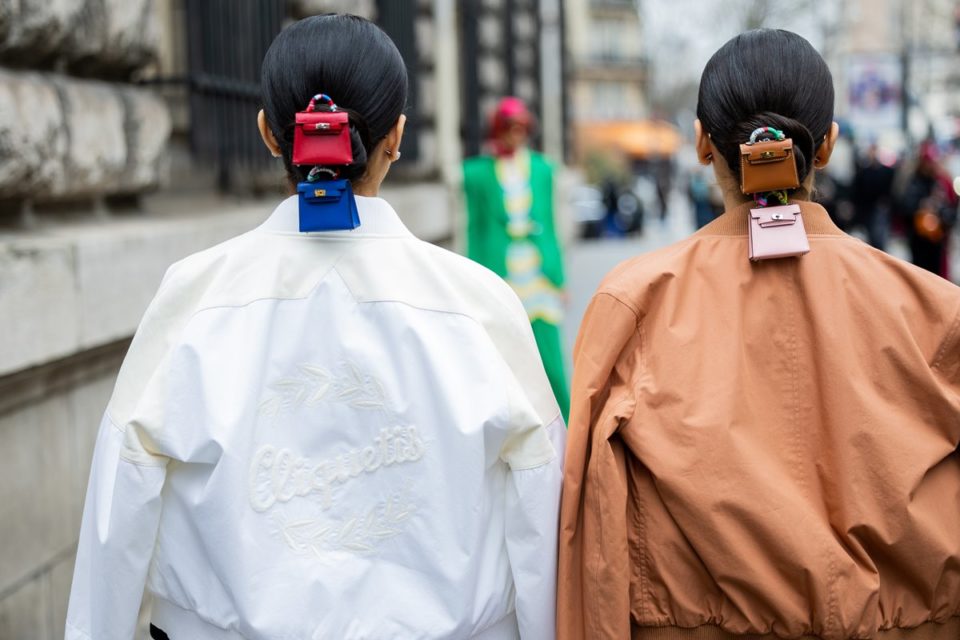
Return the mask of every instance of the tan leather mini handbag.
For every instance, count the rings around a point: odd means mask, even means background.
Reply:
[[[783,140],[759,141],[740,145],[741,163],[741,189],[744,194],[751,194],[798,188],[800,185],[793,148],[792,139],[788,138]]]

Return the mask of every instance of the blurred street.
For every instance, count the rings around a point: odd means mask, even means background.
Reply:
[[[613,238],[582,240],[571,243],[567,250],[567,276],[569,303],[564,325],[567,354],[571,354],[580,322],[594,292],[606,273],[621,262],[635,256],[661,248],[682,239],[694,231],[693,214],[688,200],[682,193],[675,191],[670,195],[669,214],[663,223],[657,219],[647,220],[644,233],[623,238]]]

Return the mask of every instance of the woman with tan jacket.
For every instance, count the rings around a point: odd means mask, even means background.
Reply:
[[[603,281],[587,312],[575,350],[575,370],[561,518],[558,638],[614,638],[724,640],[741,636],[957,640],[960,629],[960,288],[841,233],[820,206],[810,201],[816,171],[827,163],[836,138],[831,72],[809,43],[789,31],[757,30],[735,37],[717,52],[704,69],[698,96],[697,149],[701,162],[712,165],[725,194],[726,213],[688,239],[621,264]]]

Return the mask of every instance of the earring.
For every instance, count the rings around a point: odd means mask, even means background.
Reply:
[[[385,149],[385,153],[389,156],[393,156],[393,151],[390,149]],[[396,159],[399,160],[401,156],[401,152],[397,151],[396,154]]]

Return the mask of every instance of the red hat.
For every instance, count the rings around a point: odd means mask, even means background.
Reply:
[[[496,138],[512,125],[518,123],[529,129],[533,127],[535,120],[523,100],[517,97],[510,96],[500,99],[492,115],[489,129],[491,138]]]

